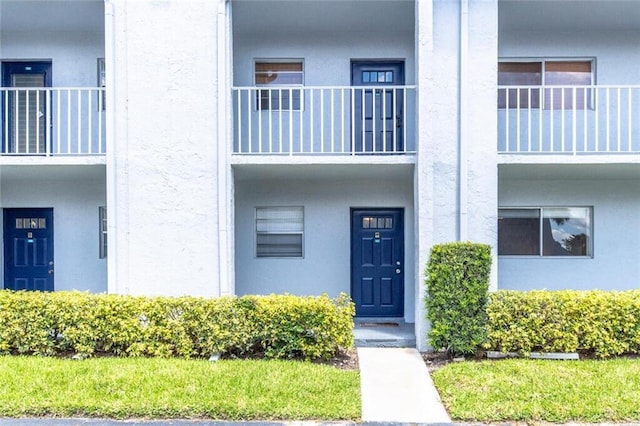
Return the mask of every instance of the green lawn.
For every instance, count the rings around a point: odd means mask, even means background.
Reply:
[[[525,360],[514,360],[452,363],[433,373],[433,379],[453,420],[492,422],[507,421],[592,422],[640,420],[640,360],[625,359],[589,361],[559,361]]]
[[[343,371],[330,366],[299,362],[246,360],[212,362],[197,360],[132,358],[103,358],[78,361],[52,358],[2,356],[0,360],[0,416],[74,416],[184,418],[202,417],[207,418],[243,420],[256,419],[357,419],[361,417],[359,375],[357,371]]]

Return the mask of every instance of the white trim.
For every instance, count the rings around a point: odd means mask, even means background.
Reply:
[[[217,19],[217,69],[218,73],[217,96],[217,121],[218,127],[217,142],[217,163],[216,172],[218,185],[217,192],[218,242],[217,240],[218,281],[214,285],[213,295],[223,296],[235,294],[234,275],[233,229],[233,180],[231,168],[229,162],[230,154],[227,141],[232,140],[233,114],[228,114],[228,111],[232,111],[231,92],[232,82],[232,39],[231,3],[226,0],[219,0]]]
[[[460,24],[460,55],[459,64],[458,121],[459,129],[458,133],[459,141],[459,157],[458,172],[459,176],[458,191],[458,233],[457,237],[458,241],[466,241],[468,237],[468,186],[469,182],[468,175],[468,139],[470,135],[467,114],[469,93],[468,84],[469,29],[469,4],[468,0],[461,0],[459,14]]]

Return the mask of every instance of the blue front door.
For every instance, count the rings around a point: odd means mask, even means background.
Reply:
[[[25,290],[54,291],[53,258],[53,208],[40,208],[28,209],[18,208],[14,209],[4,208],[4,288],[12,290]]]
[[[404,85],[404,62],[400,61],[381,62],[377,61],[352,61],[351,79],[353,86],[364,86],[366,89],[355,89],[354,94],[354,112],[353,116],[354,136],[353,146],[356,152],[369,153],[385,153],[402,152],[404,148],[403,110],[404,106],[404,91],[398,87]]]
[[[351,214],[351,267],[352,271],[351,284],[351,295],[356,307],[356,315],[362,317],[402,317],[404,313],[404,236],[403,209],[352,209]]]
[[[17,88],[7,92],[2,100],[3,116],[8,119],[7,132],[3,131],[2,152],[25,154],[42,154],[46,153],[45,143],[47,134],[47,122],[48,98],[46,90],[40,88],[51,87],[52,82],[51,69],[51,62],[38,61],[40,62],[2,62],[2,86],[7,87]]]

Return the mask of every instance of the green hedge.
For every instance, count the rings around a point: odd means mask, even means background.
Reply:
[[[352,302],[345,294],[333,300],[327,296],[311,297],[298,297],[290,295],[227,297],[209,299],[190,297],[168,298],[152,298],[72,292],[13,292],[2,290],[0,294],[0,354],[31,354],[52,356],[76,353],[85,356],[100,354],[110,354],[119,356],[204,357],[217,353],[232,357],[246,357],[328,359],[341,349],[351,347],[354,309]]]
[[[488,318],[488,336],[487,349],[505,352],[574,352],[591,353],[598,357],[605,357],[627,353],[640,353],[640,291],[615,292],[603,291],[499,291],[490,295],[490,302],[487,308]]]
[[[444,349],[453,354],[473,354],[485,340],[486,309],[491,265],[491,249],[488,245],[472,243],[450,243],[433,246],[425,275],[427,288],[426,300],[427,318],[430,322],[429,341],[434,349]]]

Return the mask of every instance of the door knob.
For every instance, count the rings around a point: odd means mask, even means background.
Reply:
[[[49,269],[48,272],[48,274],[52,275],[54,272],[54,270],[53,269]]]
[[[395,270],[396,274],[400,274],[401,273],[401,269],[399,268],[398,268]]]

